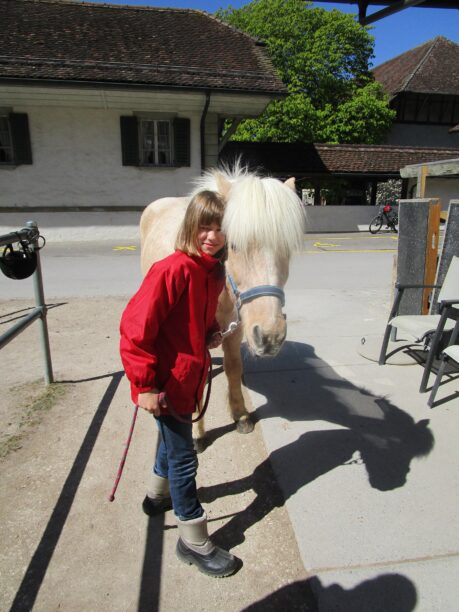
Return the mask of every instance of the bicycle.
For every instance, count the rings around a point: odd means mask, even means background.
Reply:
[[[379,212],[377,216],[373,218],[369,225],[369,230],[371,234],[375,234],[380,231],[384,223],[386,223],[387,228],[396,233],[398,233],[397,227],[398,223],[398,211],[388,204],[384,206],[381,206]]]

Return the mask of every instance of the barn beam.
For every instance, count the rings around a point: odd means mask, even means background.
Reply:
[[[218,149],[219,153],[221,152],[224,147],[236,130],[242,120],[242,117],[234,117],[230,126],[225,133],[221,138],[219,141]]]
[[[422,4],[427,0],[401,0],[388,7],[375,12],[370,15],[366,16],[366,10],[369,3],[365,1],[359,1],[359,21],[361,25],[367,25],[408,8],[417,6]]]

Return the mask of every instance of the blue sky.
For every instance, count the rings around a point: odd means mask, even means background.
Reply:
[[[374,67],[388,60],[439,35],[443,36],[459,44],[459,10],[453,9],[430,9],[413,7],[402,11],[377,22],[373,24],[372,34],[375,38],[375,57],[373,61]],[[91,0],[97,2],[105,2],[115,4],[156,6],[182,8],[193,8],[203,10],[212,13],[220,8],[224,8],[230,5],[237,8],[247,4],[248,0],[101,0]],[[317,6],[330,10],[334,8],[349,13],[357,13],[357,4],[349,4],[318,2],[313,2],[313,6]],[[371,6],[366,13],[370,14],[383,7]]]

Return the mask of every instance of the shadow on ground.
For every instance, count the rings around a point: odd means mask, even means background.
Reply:
[[[386,398],[377,396],[341,377],[326,363],[318,358],[310,345],[288,341],[278,356],[271,360],[254,360],[243,348],[245,380],[246,387],[266,397],[266,403],[258,408],[252,415],[255,421],[279,417],[292,421],[324,421],[332,424],[333,428],[303,433],[294,441],[274,451],[247,477],[213,486],[200,488],[199,493],[202,502],[208,503],[217,498],[252,490],[256,497],[249,506],[234,516],[212,536],[217,544],[230,549],[244,541],[245,532],[300,489],[339,466],[356,461],[365,465],[370,486],[380,491],[388,491],[405,486],[412,459],[429,454],[435,442],[427,420],[416,421]],[[349,592],[336,585],[333,592],[349,602],[347,610],[380,609],[379,582],[370,581]],[[211,441],[226,433],[226,427],[217,431],[209,431]],[[384,609],[410,611],[408,594],[404,605]],[[406,578],[400,577],[396,581],[410,594]],[[282,491],[272,467],[282,474]],[[352,596],[356,601],[366,601],[367,608],[352,604]]]
[[[98,379],[107,377],[111,379],[103,396],[95,412],[92,420],[73,463],[39,543],[30,561],[9,612],[28,610],[32,609],[54,552],[63,530],[95,444],[106,415],[123,376],[125,372],[117,372],[112,374],[96,377]]]
[[[324,588],[318,578],[313,578],[288,585],[257,602],[245,608],[242,612],[266,612],[293,609],[300,612],[316,612],[320,611],[347,612],[411,612],[415,609],[418,597],[414,585],[408,578],[399,574],[383,574],[370,580],[364,581],[350,589],[345,589],[336,583]]]

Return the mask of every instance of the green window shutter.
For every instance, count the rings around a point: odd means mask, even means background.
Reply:
[[[190,120],[187,118],[176,118],[173,123],[174,141],[174,150],[175,166],[190,166]]]
[[[10,113],[9,118],[11,130],[13,149],[14,163],[18,165],[23,164],[32,164],[32,154],[30,136],[28,118],[27,114],[23,113]]]
[[[121,116],[120,119],[121,134],[122,154],[122,164],[125,166],[139,166],[139,143],[137,118],[134,116]]]

